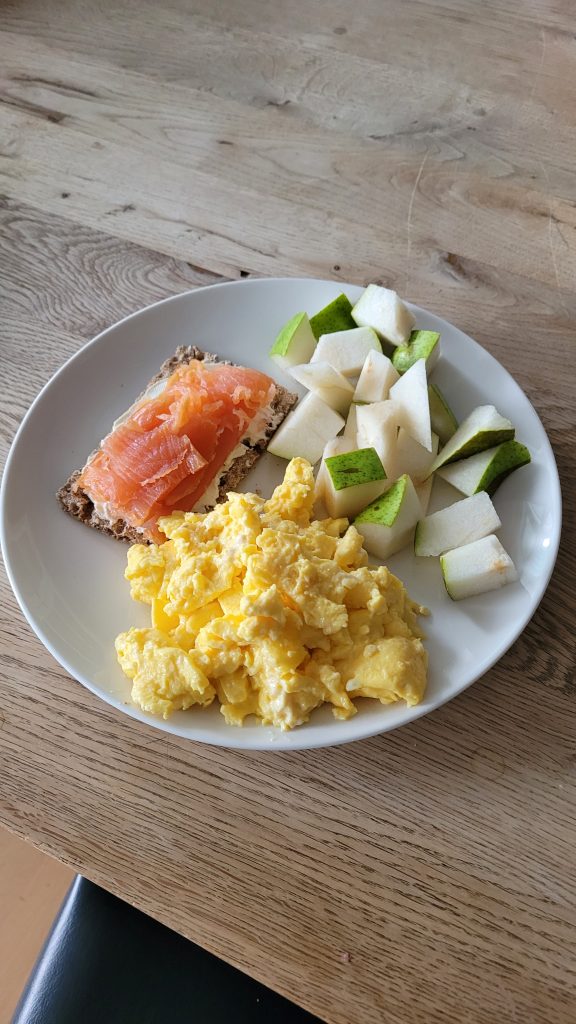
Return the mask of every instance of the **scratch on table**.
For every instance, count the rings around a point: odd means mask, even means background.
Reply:
[[[557,258],[554,245],[553,230],[553,224],[556,223],[553,214],[551,196],[551,186],[549,174],[543,162],[539,160],[540,169],[546,181],[547,186],[546,195],[546,199],[548,206],[548,222],[547,227],[548,239],[548,243],[552,265],[554,273],[556,286],[561,307],[566,315],[568,315],[568,310],[565,304],[562,292]],[[559,232],[563,242],[565,241],[561,233]]]
[[[541,46],[541,50],[539,63],[535,73],[531,90],[529,96],[529,100],[533,99],[538,85],[539,83],[543,68],[546,54],[546,32],[543,26],[540,30]]]
[[[412,240],[411,236],[412,226],[412,216],[415,199],[418,188],[430,151],[431,150],[427,149],[421,162],[410,197],[407,215],[406,232],[406,263],[405,286],[405,293],[407,293],[411,258]]]

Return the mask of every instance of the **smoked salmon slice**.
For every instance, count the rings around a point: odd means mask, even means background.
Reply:
[[[194,360],[178,367],[168,379],[160,394],[140,401],[123,421],[105,438],[96,454],[89,460],[78,480],[78,484],[98,506],[105,507],[109,518],[115,517],[144,530],[152,539],[162,539],[156,524],[159,517],[177,510],[188,511],[193,509],[244,437],[260,411],[266,409],[275,394],[276,386],[269,376],[258,371],[223,363]]]

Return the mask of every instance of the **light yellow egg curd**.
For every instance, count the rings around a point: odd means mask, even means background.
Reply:
[[[167,717],[176,710],[207,706],[217,699],[227,724],[241,726],[248,715],[256,715],[263,724],[287,731],[306,722],[313,710],[328,702],[336,718],[347,719],[356,713],[355,699],[368,696],[386,705],[403,699],[409,706],[421,702],[426,686],[427,659],[416,617],[425,611],[410,599],[403,585],[385,566],[369,567],[361,536],[344,518],[313,521],[314,479],[311,464],[297,457],[288,464],[284,480],[267,501],[254,493],[229,493],[228,500],[207,513],[176,513],[158,521],[168,541],[159,545],[134,545],[129,549],[126,573],[133,599],[151,606],[151,627],[127,630],[115,640],[119,663],[132,684],[132,701],[144,711]]]

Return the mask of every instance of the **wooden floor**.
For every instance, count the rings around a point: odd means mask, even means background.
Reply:
[[[0,828],[0,1023],[9,1021],[32,966],[73,876],[72,872],[62,864],[41,853],[31,845]]]

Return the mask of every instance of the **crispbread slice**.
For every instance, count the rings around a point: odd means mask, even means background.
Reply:
[[[270,417],[262,436],[255,442],[248,443],[246,439],[241,442],[245,449],[222,474],[218,484],[218,502],[224,501],[228,492],[235,490],[267,447],[268,441],[297,401],[297,396],[281,386],[276,384],[276,390],[270,406]],[[83,470],[79,469],[72,473],[68,480],[58,492],[57,497],[63,509],[74,518],[99,531],[117,539],[140,543],[149,541],[143,531],[130,525],[121,519],[112,521],[98,514],[90,497],[77,483]],[[211,353],[204,352],[195,346],[179,346],[173,356],[165,361],[134,404],[143,399],[154,384],[171,376],[178,366],[186,364],[194,360],[210,362],[228,362]]]

